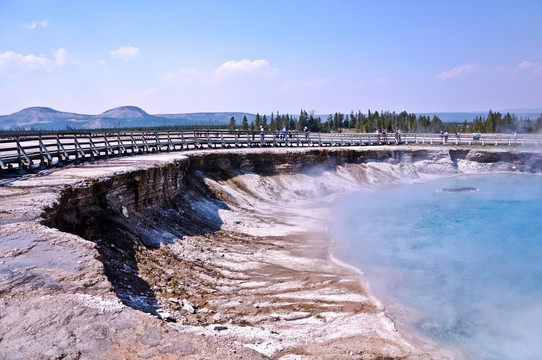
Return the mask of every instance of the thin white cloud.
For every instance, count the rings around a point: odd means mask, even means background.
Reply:
[[[272,67],[267,60],[242,60],[240,61],[232,60],[224,63],[214,70],[210,71],[204,70],[197,68],[182,68],[176,71],[165,73],[162,80],[173,83],[179,83],[183,82],[187,83],[197,81],[204,83],[216,84],[221,82],[235,79],[247,74],[262,78],[268,78],[278,72],[278,69]]]
[[[147,90],[143,93],[143,96],[149,96],[159,92],[161,90],[158,88],[154,87],[152,88],[151,88]]]
[[[196,68],[183,68],[174,72],[170,72],[163,75],[163,79],[168,82],[174,83],[185,82],[189,82],[195,79],[205,75],[205,72]]]
[[[315,77],[305,80],[292,80],[288,81],[284,84],[283,88],[288,89],[301,89],[299,88],[308,89],[317,89],[322,88],[328,83],[328,79],[323,77]]]
[[[111,58],[116,58],[120,59],[124,61],[128,61],[132,59],[136,58],[140,56],[140,51],[138,48],[130,46],[122,46],[117,49],[113,50],[110,51],[110,54]]]
[[[447,80],[471,74],[477,71],[480,67],[478,64],[467,64],[465,65],[461,65],[453,68],[453,69],[442,72],[436,75],[436,78],[440,80]]]
[[[382,77],[377,79],[376,79],[373,84],[378,87],[387,87],[393,84],[393,80],[390,78],[386,77]]]
[[[32,54],[26,55],[19,54],[11,51],[6,51],[8,52],[0,53],[0,73],[8,73],[16,71],[24,71],[33,70],[37,71],[40,70],[50,72],[54,70],[55,64],[53,61],[43,56],[37,56]]]
[[[67,51],[63,48],[59,48],[55,53],[55,61],[57,65],[57,66],[62,67],[67,65],[68,61],[68,55]]]
[[[110,68],[105,60],[99,60],[98,63],[102,65],[104,71],[109,72],[113,71],[110,69],[112,68]]]
[[[39,27],[43,27],[44,28],[48,26],[49,24],[49,20],[43,20],[41,21],[34,21],[28,24],[24,25],[25,28],[29,30],[33,30]]]
[[[226,62],[216,69],[214,72],[215,75],[220,78],[227,77],[237,73],[247,73],[265,77],[270,76],[277,72],[278,70],[271,67],[268,61],[264,60],[256,60],[252,61],[248,60],[244,60],[238,61],[232,60]]]
[[[537,73],[542,73],[542,63],[540,62],[523,61],[515,67],[515,72],[531,71]]]
[[[31,71],[38,72],[40,71],[51,72],[58,68],[66,66],[69,62],[69,53],[63,48],[59,48],[54,54],[54,59],[51,59],[45,56],[32,54],[24,55],[10,51],[0,53],[0,73],[13,75]]]

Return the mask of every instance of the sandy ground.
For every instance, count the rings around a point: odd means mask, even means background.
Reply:
[[[443,359],[456,357],[450,352],[413,337],[408,341],[398,332],[381,304],[361,286],[361,272],[332,258],[333,241],[327,236],[328,204],[333,195],[353,190],[358,186],[401,178],[418,177],[416,166],[404,166],[401,161],[363,164],[310,174],[294,174],[263,177],[251,172],[226,179],[202,178],[206,185],[225,206],[217,208],[212,201],[202,198],[190,204],[196,213],[217,212],[220,229],[190,235],[183,227],[183,209],[179,207],[150,209],[143,214],[131,214],[123,208],[124,221],[133,228],[124,240],[116,242],[120,232],[92,241],[42,225],[44,209],[57,207],[63,190],[74,187],[84,188],[93,182],[162,165],[190,155],[174,153],[120,158],[47,171],[40,174],[2,180],[0,188],[0,358],[107,358],[260,359]],[[140,236],[158,239],[159,247],[135,245],[129,262],[125,262],[123,241]],[[437,158],[420,165],[438,172],[450,168],[451,161],[437,151]],[[265,156],[279,156],[282,149],[274,149]]]

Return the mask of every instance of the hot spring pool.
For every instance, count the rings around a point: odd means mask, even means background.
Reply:
[[[542,357],[542,246],[542,176],[522,174],[485,174],[441,179],[419,184],[405,184],[351,194],[336,201],[334,217],[330,224],[330,231],[336,242],[335,252],[338,257],[360,268],[371,291],[386,304],[403,304],[405,308],[414,309],[417,315],[403,319],[421,334],[438,342],[461,349],[470,359],[533,359]]]

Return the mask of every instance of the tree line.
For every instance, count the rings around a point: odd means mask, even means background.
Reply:
[[[503,114],[490,110],[487,117],[477,116],[471,123],[466,120],[462,122],[444,122],[437,116],[418,115],[404,111],[400,113],[385,111],[378,112],[369,110],[367,114],[361,112],[346,114],[338,112],[331,114],[324,120],[319,116],[315,116],[314,111],[301,110],[299,116],[292,116],[288,114],[272,113],[269,118],[265,115],[256,114],[256,118],[249,123],[247,117],[243,117],[240,126],[232,116],[230,120],[229,129],[252,130],[259,130],[262,126],[267,132],[284,129],[302,131],[307,127],[310,132],[341,132],[345,131],[366,132],[373,132],[377,130],[393,132],[399,129],[406,132],[415,133],[434,133],[442,131],[466,133],[467,132],[500,133],[518,132],[525,133],[534,133],[542,131],[542,114],[535,120],[520,118],[509,113]]]

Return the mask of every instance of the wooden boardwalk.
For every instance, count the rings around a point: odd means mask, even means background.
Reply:
[[[194,131],[178,131],[132,132],[120,131],[98,132],[60,132],[20,133],[0,135],[0,175],[12,172],[31,171],[44,168],[114,156],[129,155],[168,151],[179,151],[193,149],[214,149],[219,148],[288,146],[303,147],[369,146],[403,144],[450,145],[525,146],[542,146],[542,137],[534,135],[515,136],[504,134],[496,134],[484,135],[475,140],[472,135],[463,134],[457,139],[454,134],[446,139],[438,134],[402,134],[399,140],[393,133],[386,136],[369,133],[344,134],[289,132],[285,134],[281,133],[250,131],[198,130]]]

